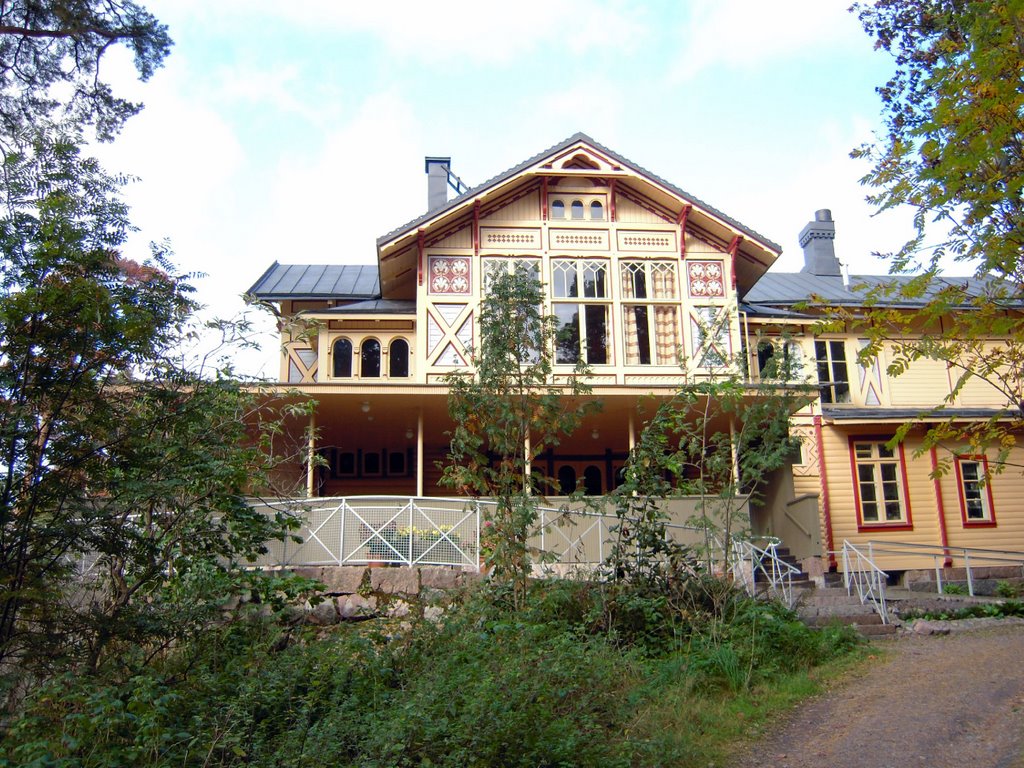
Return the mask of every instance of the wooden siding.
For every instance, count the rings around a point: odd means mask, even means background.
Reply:
[[[926,359],[919,359],[910,364],[904,372],[895,377],[887,377],[888,401],[895,406],[933,406],[938,404],[950,393],[947,365],[941,361]],[[886,368],[894,356],[890,348],[881,357],[882,366]]]
[[[638,223],[649,224],[655,224],[664,223],[664,219],[655,213],[642,207],[633,201],[620,196],[617,200],[616,205],[617,222],[634,224]]]
[[[961,510],[959,485],[956,473],[953,468],[941,477],[940,484],[946,516],[949,545],[955,547],[970,547],[1019,550],[1024,552],[1024,477],[1019,468],[1024,461],[1024,450],[1015,450],[1010,458],[1010,464],[1004,472],[992,476],[990,489],[994,511],[995,526],[965,526]]]
[[[538,192],[534,191],[495,211],[481,218],[481,222],[537,221],[540,216],[540,198]]]

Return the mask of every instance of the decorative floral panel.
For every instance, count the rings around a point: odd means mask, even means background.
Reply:
[[[430,256],[428,262],[430,279],[428,291],[432,294],[467,295],[471,294],[471,269],[469,257],[452,257]]]
[[[687,261],[687,275],[689,295],[695,298],[725,298],[724,267],[722,261]]]

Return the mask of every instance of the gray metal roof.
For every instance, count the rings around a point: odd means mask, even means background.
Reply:
[[[247,292],[263,300],[330,299],[371,299],[380,297],[379,272],[376,264],[360,265],[280,264],[276,261]]]
[[[316,314],[416,314],[416,302],[411,300],[395,300],[371,299],[343,305],[326,310],[318,310]]]
[[[867,290],[880,285],[896,286],[908,283],[914,277],[905,275],[850,275],[847,286],[842,276],[825,276],[802,272],[792,273],[775,273],[768,271],[746,294],[742,300],[753,304],[788,305],[807,302],[815,296],[830,304],[846,306],[860,306],[864,304]],[[989,282],[969,277],[951,277],[947,278],[937,278],[933,288],[918,298],[911,299],[896,295],[891,302],[885,302],[890,306],[921,306],[934,296],[936,291],[947,286],[965,287],[968,297],[983,296]]]
[[[811,315],[791,310],[768,306],[752,304],[745,302],[739,302],[739,310],[752,317],[767,318],[780,318],[817,320]]]
[[[834,406],[822,405],[822,415],[827,419],[838,421],[867,420],[889,420],[903,422],[913,419],[924,421],[945,421],[949,419],[963,419],[967,420],[986,419],[996,416],[1003,418],[1016,418],[1012,412],[998,408],[939,408],[934,410],[926,408],[896,408],[874,407]]]
[[[781,251],[781,247],[755,231],[731,218],[719,210],[687,192],[628,160],[617,153],[600,144],[582,132],[578,132],[556,145],[543,151],[512,168],[490,179],[449,201],[443,206],[428,212],[380,237],[377,241],[378,247],[384,243],[415,229],[425,222],[443,214],[488,189],[518,174],[548,156],[559,152],[580,141],[585,142],[610,157],[623,166],[662,185],[680,197],[711,213],[751,238],[776,251]]]

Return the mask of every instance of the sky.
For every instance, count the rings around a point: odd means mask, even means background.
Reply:
[[[129,245],[127,255],[143,259],[150,241],[170,240],[179,270],[195,274],[199,299],[220,317],[242,310],[241,294],[273,263],[375,263],[375,239],[426,211],[425,155],[452,156],[452,170],[472,187],[580,131],[783,246],[775,270],[798,271],[804,262],[797,235],[818,208],[831,208],[836,225],[836,253],[852,274],[884,273],[887,267],[871,253],[895,250],[911,235],[909,215],[899,212],[874,215],[859,181],[869,167],[849,157],[851,149],[875,139],[882,107],[875,91],[893,72],[892,58],[874,47],[845,0],[558,0],[523,0],[499,5],[472,0],[353,2],[346,0],[144,0],[144,5],[168,26],[175,44],[163,68],[144,84],[136,81],[127,53],[109,56],[103,73],[119,93],[146,104],[113,144],[97,149],[109,169],[137,176],[124,193],[140,230]],[[239,368],[249,374],[277,375],[276,339],[268,333],[264,353],[239,357]]]

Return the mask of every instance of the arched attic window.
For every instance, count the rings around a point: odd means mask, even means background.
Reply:
[[[352,358],[353,348],[350,340],[342,338],[337,340],[333,346],[333,376],[337,378],[347,378],[352,376]]]
[[[565,219],[565,203],[560,200],[554,200],[551,204],[551,217],[554,219]]]
[[[369,339],[364,341],[361,347],[361,357],[360,376],[363,378],[380,377],[381,373],[381,347],[379,341],[373,339]]]
[[[389,374],[391,378],[404,378],[409,376],[409,344],[403,339],[393,339],[389,346]]]
[[[596,200],[591,202],[590,207],[590,218],[593,220],[604,220],[604,209],[602,203]]]
[[[571,204],[571,218],[575,220],[582,220],[584,217],[584,206],[582,201],[578,200],[574,200]]]

